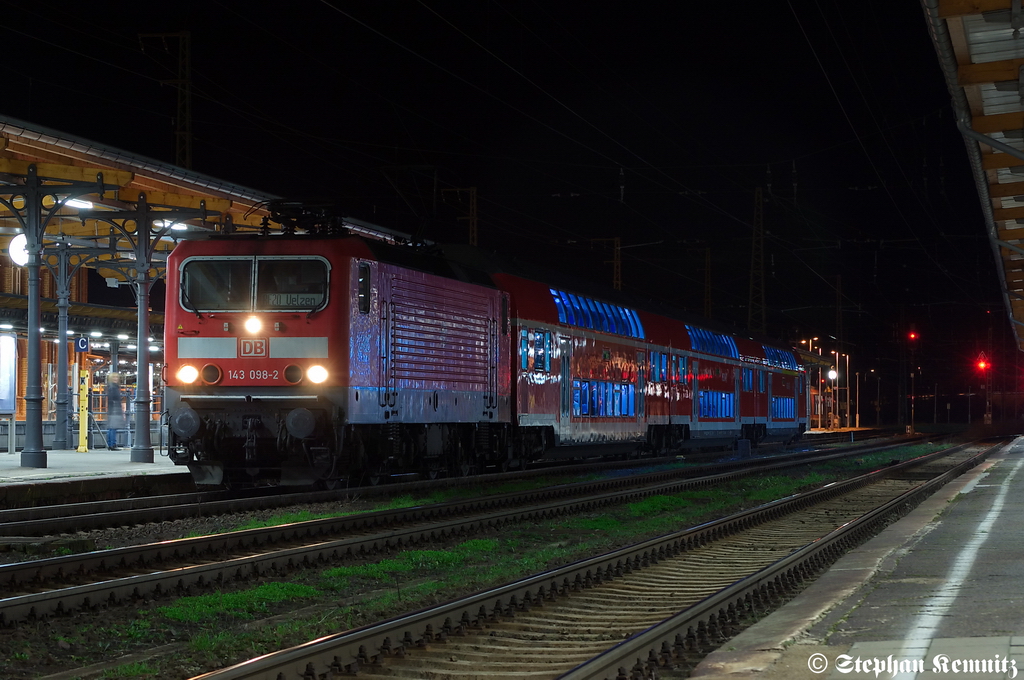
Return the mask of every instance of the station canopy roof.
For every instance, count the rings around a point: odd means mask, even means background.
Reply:
[[[66,243],[82,252],[109,251],[89,258],[83,265],[95,269],[112,284],[123,283],[132,272],[132,244],[102,219],[85,217],[84,210],[101,218],[103,211],[132,211],[143,197],[152,210],[205,209],[205,215],[165,225],[156,219],[153,225],[165,232],[155,243],[154,265],[159,265],[178,241],[218,232],[282,231],[281,225],[271,220],[274,205],[288,204],[280,197],[28,122],[0,115],[0,198],[11,198],[33,165],[37,177],[53,179],[55,185],[68,180],[93,182],[101,172],[104,185],[115,185],[117,189],[80,196],[55,212],[46,229],[43,243]],[[135,315],[133,310],[89,304],[71,304],[69,322],[77,325],[89,319],[92,326],[113,333],[131,328]],[[27,302],[25,295],[0,294],[0,324],[24,325]],[[349,231],[394,242],[407,240],[409,236],[351,218],[344,218],[341,223]],[[21,231],[19,221],[9,208],[0,203],[0,247],[6,251],[11,238]],[[44,320],[57,312],[53,301],[42,300]],[[156,266],[150,272],[155,279],[163,275],[162,267]],[[163,319],[154,314],[153,325],[158,327]],[[13,208],[22,209],[14,200]]]
[[[1005,307],[1013,326],[1018,348],[1024,351],[1024,11],[1019,0],[922,0],[926,20],[951,97],[958,126],[965,142],[1001,284]]]
[[[81,196],[90,206],[77,203],[61,211],[55,225],[48,227],[47,234],[61,234],[88,239],[105,230],[94,220],[81,221],[77,215],[82,208],[120,210],[130,209],[144,193],[148,204],[173,208],[205,208],[211,214],[207,220],[188,220],[178,237],[195,230],[212,231],[221,230],[228,221],[239,230],[257,230],[268,213],[264,205],[278,197],[189,170],[40,126],[0,115],[0,183],[5,183],[4,176],[24,175],[29,164],[36,164],[38,176],[59,179],[92,180],[102,171],[105,184],[116,184],[120,189],[100,195]]]

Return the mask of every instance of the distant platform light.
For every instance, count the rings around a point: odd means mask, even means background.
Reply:
[[[128,340],[129,336],[126,334],[118,334],[117,337],[120,340]]]
[[[70,199],[64,204],[68,207],[83,209],[90,209],[94,207],[92,202],[87,201],[79,199]]]
[[[102,337],[102,332],[98,331],[92,331],[91,333],[90,331],[90,336],[95,338]]]
[[[9,255],[14,263],[19,266],[24,266],[28,263],[29,255],[27,249],[27,238],[24,233],[20,233],[13,238],[10,242],[8,251]]]

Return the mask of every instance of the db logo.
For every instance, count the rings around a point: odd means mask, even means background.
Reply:
[[[255,338],[251,339],[239,338],[239,355],[251,357],[265,357],[267,354],[267,338]]]

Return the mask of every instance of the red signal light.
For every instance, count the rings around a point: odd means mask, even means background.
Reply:
[[[910,331],[908,334],[908,339],[912,341],[913,341],[918,339],[918,334],[914,331]]]
[[[984,370],[983,371],[987,369],[989,365],[987,361],[981,360],[977,362],[977,366],[980,370]]]

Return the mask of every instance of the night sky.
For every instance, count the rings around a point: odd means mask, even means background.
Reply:
[[[6,17],[0,30],[9,65],[1,113],[167,162],[174,162],[177,60],[179,41],[138,35],[190,31],[194,170],[281,196],[337,201],[345,214],[440,242],[467,240],[456,196],[441,189],[477,187],[480,247],[611,286],[611,252],[603,239],[621,238],[623,291],[702,315],[705,307],[705,257],[710,248],[712,317],[727,328],[746,328],[755,189],[763,188],[768,335],[791,342],[810,337],[852,355],[851,371],[882,373],[884,386],[895,385],[904,335],[913,327],[921,336],[913,356],[922,381],[952,395],[978,379],[972,361],[980,350],[995,354],[1000,379],[1012,383],[1017,361],[964,145],[955,128],[949,98],[919,4],[886,0],[753,3],[680,3],[668,10],[661,3],[500,1],[223,3],[0,2]]]

